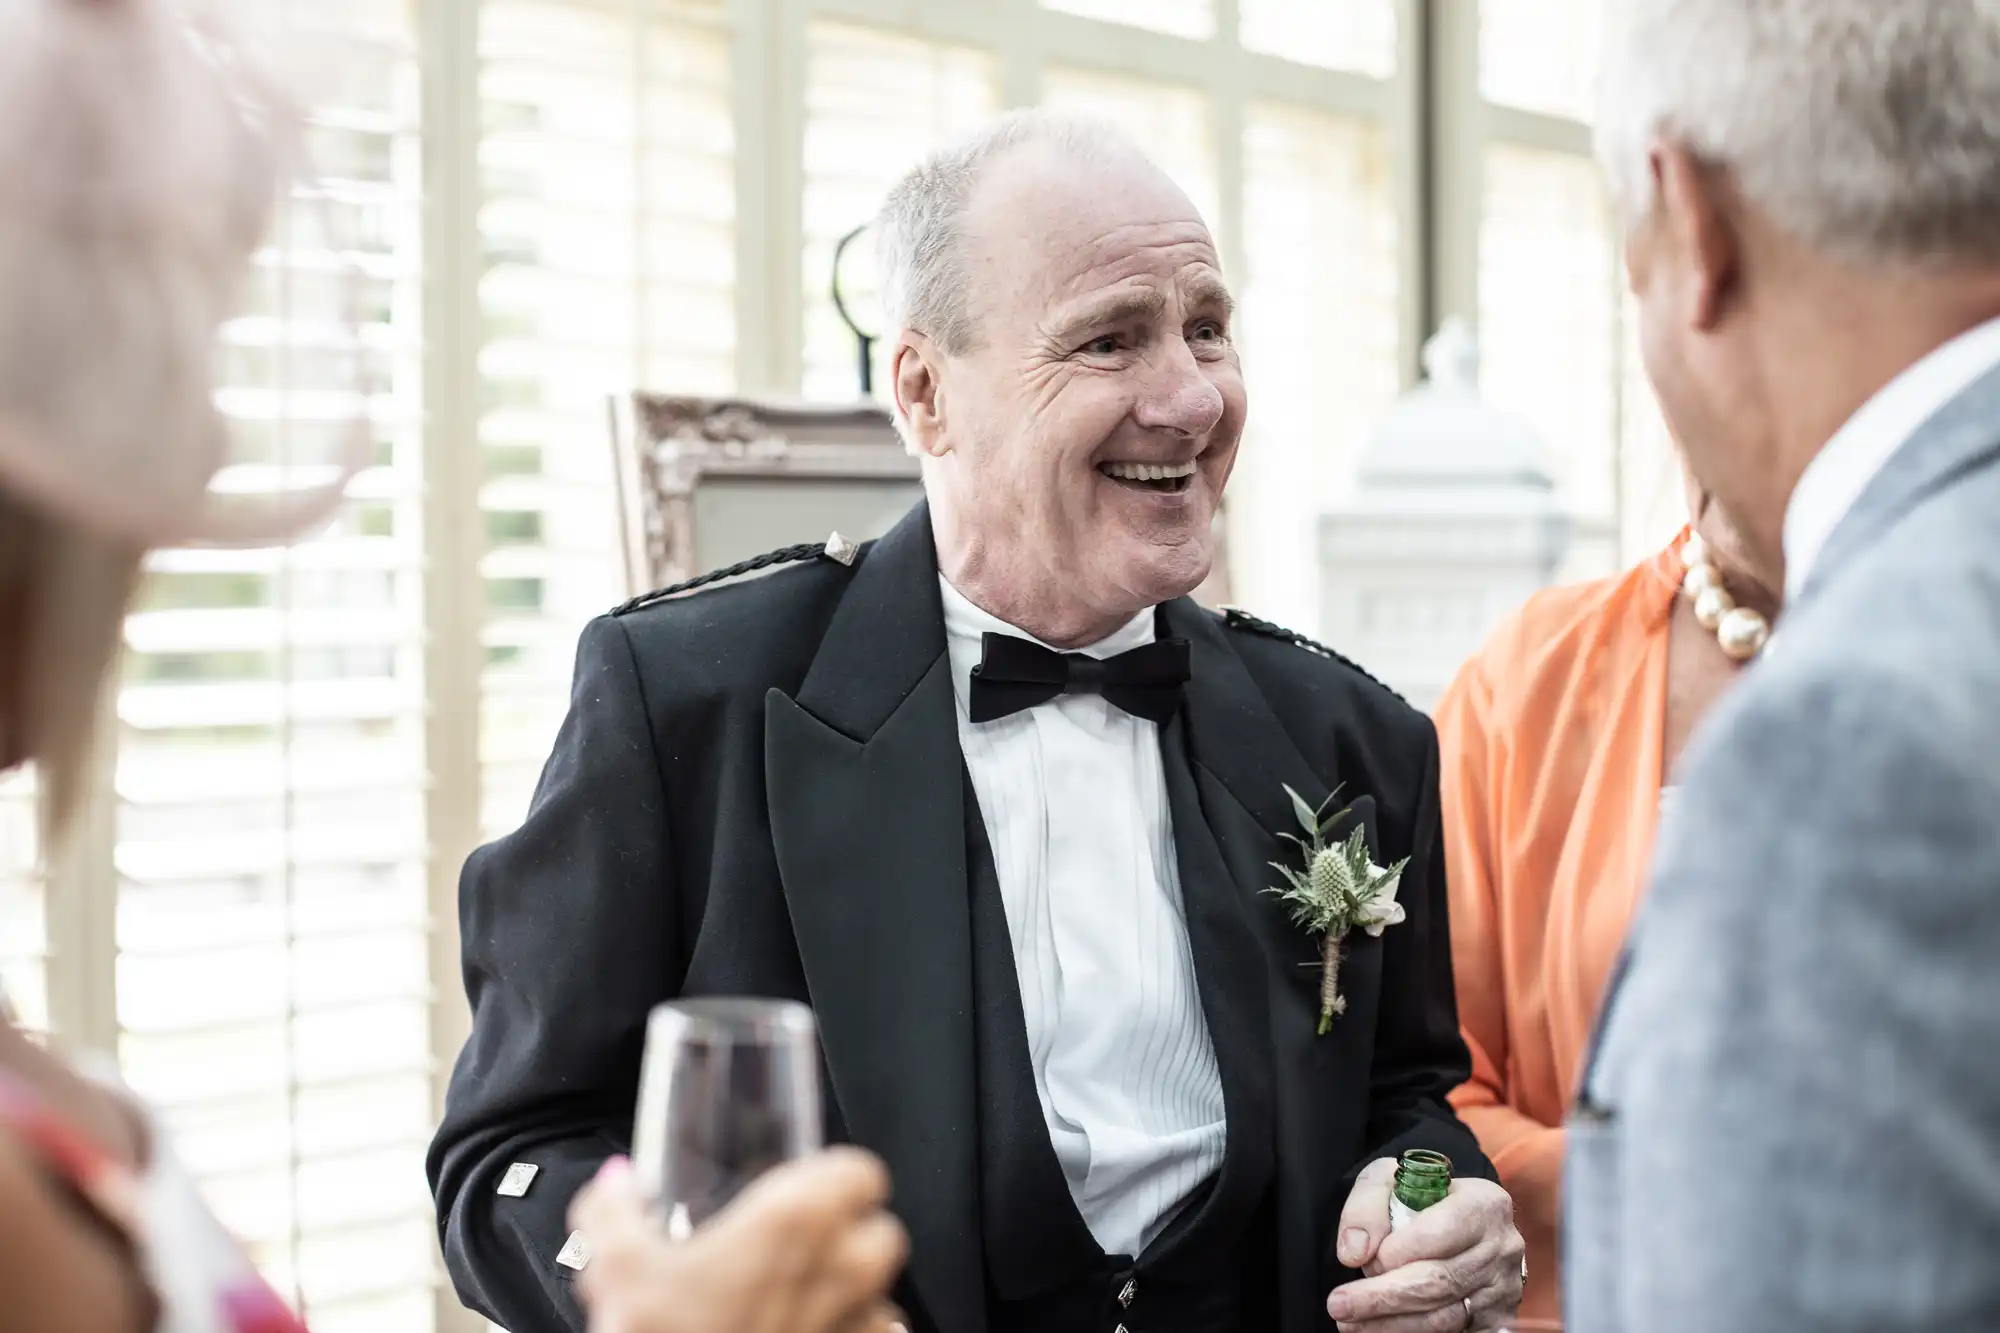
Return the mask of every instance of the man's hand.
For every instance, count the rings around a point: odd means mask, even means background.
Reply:
[[[1514,1224],[1511,1197],[1495,1183],[1474,1179],[1453,1180],[1448,1199],[1424,1211],[1392,1235],[1389,1231],[1389,1205],[1397,1163],[1381,1158],[1360,1175],[1341,1217],[1337,1253],[1342,1263],[1365,1272],[1365,1278],[1336,1289],[1329,1298],[1328,1310],[1343,1333],[1454,1333],[1503,1329],[1514,1317],[1521,1299],[1524,1243]]]
[[[593,1333],[889,1333],[900,1327],[885,1297],[907,1257],[907,1239],[899,1222],[882,1210],[890,1188],[886,1172],[872,1156],[843,1148],[774,1170],[750,1186],[732,1205],[686,1240],[675,1242],[648,1215],[628,1163],[616,1159],[576,1198],[569,1221],[590,1240],[591,1258],[577,1281]]]

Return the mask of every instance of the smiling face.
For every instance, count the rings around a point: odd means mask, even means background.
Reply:
[[[1147,607],[1189,593],[1208,575],[1214,556],[1211,526],[1244,429],[1246,397],[1231,331],[1232,304],[1208,230],[1181,190],[1136,155],[1114,154],[1090,162],[1045,145],[1029,145],[990,163],[972,197],[963,232],[971,345],[954,353],[918,334],[906,334],[896,356],[898,397],[911,438],[922,453],[943,572],[972,601],[1045,640],[1065,646],[1093,641]]]

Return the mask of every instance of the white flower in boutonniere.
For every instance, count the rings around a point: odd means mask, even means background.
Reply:
[[[1334,795],[1316,811],[1288,786],[1284,787],[1305,835],[1280,834],[1300,847],[1305,856],[1302,869],[1271,862],[1287,884],[1266,889],[1290,907],[1295,924],[1309,933],[1320,936],[1322,977],[1319,1035],[1325,1035],[1347,1006],[1338,985],[1345,938],[1357,926],[1373,938],[1405,919],[1404,909],[1395,899],[1408,857],[1385,869],[1372,862],[1362,829],[1358,824],[1346,840],[1328,844],[1325,833],[1352,809],[1346,806],[1330,815],[1322,814]]]

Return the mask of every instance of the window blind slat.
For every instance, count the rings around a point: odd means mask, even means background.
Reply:
[[[1242,46],[1247,50],[1316,66],[1386,78],[1396,73],[1397,24],[1395,0],[1238,0]]]
[[[486,392],[480,429],[490,479],[482,491],[489,545],[480,567],[487,588],[486,673],[481,733],[485,824],[496,835],[517,824],[566,706],[576,638],[584,622],[622,599],[605,401],[636,389],[723,393],[733,385],[735,208],[729,36],[721,3],[580,4],[550,0],[487,0],[482,7],[480,164],[487,200],[479,219],[488,266],[480,291],[485,328],[479,362]]]
[[[1480,23],[1480,77],[1482,94],[1490,101],[1585,122],[1594,120],[1606,0],[1478,0]]]
[[[430,1246],[417,1242],[367,1268],[340,1269],[354,1225],[404,1227],[420,1217],[422,1144],[429,1127],[427,940],[422,576],[421,100],[411,0],[286,1],[331,73],[307,138],[319,182],[292,192],[258,261],[245,312],[223,329],[217,403],[233,425],[238,458],[216,485],[247,494],[298,485],[309,474],[297,465],[361,423],[376,439],[375,466],[357,478],[327,531],[291,548],[156,553],[126,636],[128,654],[118,698],[116,970],[121,1062],[135,1089],[159,1107],[217,1212],[243,1235],[268,1276],[316,1324],[316,1305],[359,1282],[400,1297],[400,1321],[377,1333],[431,1333]],[[369,1144],[306,1132],[319,1083],[360,1078],[402,1087],[403,1096],[374,1103]]]
[[[801,268],[805,337],[805,395],[837,403],[860,399],[857,342],[832,303],[833,254],[842,237],[873,220],[890,188],[928,153],[974,128],[997,112],[996,62],[987,52],[833,23],[815,23],[810,28],[803,171],[804,243]],[[864,331],[883,335],[876,298],[871,235],[843,263],[843,293]],[[878,400],[886,397],[889,347],[881,340],[875,348],[874,383]]]
[[[1198,41],[1206,40],[1217,34],[1216,0],[1041,0],[1045,8],[1097,20],[1134,26]],[[1316,0],[1317,3],[1328,3],[1332,0]]]

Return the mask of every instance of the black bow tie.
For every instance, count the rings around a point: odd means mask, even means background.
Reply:
[[[1095,693],[1126,712],[1161,724],[1171,718],[1180,705],[1183,685],[1191,678],[1189,646],[1185,639],[1160,640],[1102,660],[1079,653],[1061,653],[1013,635],[984,633],[982,660],[971,672],[969,714],[975,724],[996,720],[1066,694]]]

